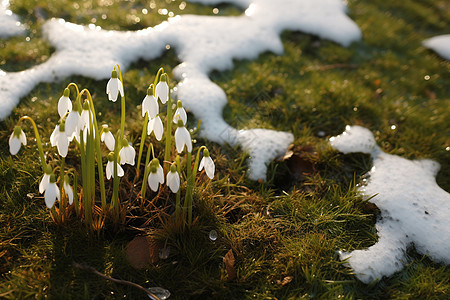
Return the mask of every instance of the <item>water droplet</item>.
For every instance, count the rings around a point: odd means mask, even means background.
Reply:
[[[148,290],[161,300],[164,300],[169,298],[171,294],[169,291],[163,288],[159,287],[152,287],[148,288]],[[149,295],[149,298],[152,299],[156,300],[155,298]]]
[[[161,248],[159,252],[159,258],[164,260],[168,258],[170,254],[170,246],[162,248]]]
[[[217,240],[218,236],[217,232],[215,230],[211,230],[209,233],[209,238],[212,242],[213,241]]]
[[[390,130],[395,130],[397,128],[396,125],[392,125],[390,128],[392,129]]]

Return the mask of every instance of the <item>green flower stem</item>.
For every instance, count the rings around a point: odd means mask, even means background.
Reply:
[[[73,83],[69,83],[66,88],[70,89],[71,85],[72,86],[76,89],[76,98],[78,98],[79,94],[80,94],[79,89],[77,85],[78,84]]]
[[[119,207],[119,199],[118,195],[120,179],[118,176],[117,169],[117,164],[119,160],[119,153],[120,149],[119,149],[121,132],[119,131],[116,137],[115,142],[114,155],[113,176],[113,190],[112,205],[116,216],[118,219]]]
[[[145,163],[144,176],[142,183],[141,191],[142,205],[144,202],[146,192],[147,184],[147,179],[149,175],[150,169],[148,166],[149,164],[151,151],[153,155],[154,158],[154,151],[152,143],[150,143],[148,147],[148,149]]]
[[[149,119],[148,114],[146,111],[145,115],[143,127],[142,129],[141,140],[138,156],[137,166],[136,173],[136,177],[139,177],[140,167],[141,159],[147,133],[147,127],[148,121]]]
[[[121,96],[121,125],[120,129],[121,135],[121,139],[119,140],[122,140],[122,138],[125,138],[125,134],[124,130],[125,124],[125,90],[123,96]],[[118,69],[119,80],[121,81],[122,85],[124,87],[122,75],[120,68],[120,67],[117,63],[116,65]]]
[[[73,174],[74,182],[73,188],[74,190],[74,204],[77,217],[81,216],[80,215],[80,207],[77,190],[78,184],[78,178],[77,173],[75,170]]]
[[[176,209],[175,213],[176,219],[178,219],[180,218],[181,208],[181,187],[180,187],[177,192],[176,195]],[[180,177],[181,175],[181,168],[180,159],[179,155],[177,155],[176,160],[177,171],[179,175]]]
[[[192,216],[193,194],[193,190],[195,187],[195,180],[198,168],[199,163],[199,159],[201,150],[206,149],[206,146],[201,146],[203,147],[200,147],[197,153],[196,158],[192,172],[188,178],[186,194],[185,201],[185,206],[187,207],[188,219],[188,224],[191,225],[192,223]],[[190,154],[191,153],[188,153],[188,159]],[[190,168],[190,166],[188,166],[188,171]]]
[[[60,212],[61,212],[66,209],[67,203],[65,197],[62,196],[67,196],[64,189],[64,182],[65,170],[64,172],[65,166],[65,157],[61,157],[60,176],[60,182],[59,182],[61,194],[61,199]]]
[[[45,159],[45,157],[43,149],[42,144],[38,130],[37,126],[33,119],[31,117],[27,116],[24,116],[20,118],[18,122],[18,126],[23,120],[27,120],[30,121],[33,127],[35,135],[37,145],[40,156],[41,164],[44,171],[45,173],[45,169],[47,165]]]
[[[87,160],[84,140],[83,137],[83,133],[84,132],[80,131],[80,150],[81,166],[82,174],[83,196],[83,206],[85,218],[85,223],[89,226],[89,228],[92,223],[92,219],[90,207],[89,203],[91,198],[89,185],[88,187],[89,177],[88,179],[89,173],[87,167]]]
[[[169,88],[169,95],[167,103],[167,107],[166,126],[166,131],[165,150],[164,161],[170,161],[171,148],[172,134],[172,118],[173,120],[172,111],[172,102],[170,90]],[[165,167],[164,165],[164,173],[166,173],[167,169],[166,165]],[[167,84],[169,80],[167,77]]]
[[[95,150],[97,154],[97,161],[99,181],[101,198],[102,208],[105,209],[107,205],[106,200],[105,186],[103,168],[103,163],[101,149],[100,136],[101,136],[98,130],[98,126],[94,104],[90,93],[87,89],[83,89],[81,94],[86,93],[89,101],[90,108],[92,113],[93,121],[93,131],[90,131],[94,133],[95,145]]]

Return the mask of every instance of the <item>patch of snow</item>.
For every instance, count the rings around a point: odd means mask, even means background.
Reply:
[[[9,5],[9,0],[2,0],[0,3],[0,38],[5,38],[14,36],[22,34],[25,30],[23,26],[20,22],[18,18],[9,8],[10,4]]]
[[[376,144],[373,134],[367,129],[359,126],[347,126],[344,133],[330,139],[331,145],[336,149],[344,153],[361,152],[371,154],[373,161],[373,167],[369,173],[369,179],[367,185],[359,187],[359,191],[368,197],[377,195],[369,200],[381,210],[381,217],[376,223],[379,239],[377,243],[367,249],[353,251],[349,253],[341,253],[341,260],[345,258],[359,280],[365,283],[391,275],[403,268],[405,263],[405,251],[410,245],[414,245],[419,254],[427,255],[435,261],[450,264],[450,194],[437,185],[435,177],[440,167],[438,163],[428,159],[420,160],[410,160],[383,152]]]
[[[446,59],[446,60],[450,60],[450,34],[446,34],[448,35],[443,35],[434,37],[426,40],[423,43],[424,46],[434,51],[442,57]]]
[[[56,50],[47,62],[22,72],[0,74],[0,118],[5,118],[22,97],[29,93],[39,82],[51,82],[73,75],[89,76],[95,79],[108,79],[114,66],[117,62],[124,71],[133,61],[140,59],[150,60],[162,55],[168,45],[174,48],[179,59],[182,63],[174,69],[174,75],[180,81],[176,89],[176,96],[183,101],[183,105],[202,121],[202,136],[219,143],[240,144],[251,155],[249,177],[254,180],[266,179],[266,165],[277,156],[282,155],[293,140],[293,134],[262,129],[244,130],[240,131],[229,126],[222,117],[222,111],[227,102],[227,97],[223,90],[208,78],[209,73],[214,70],[220,71],[232,68],[234,59],[254,59],[263,52],[270,51],[280,55],[284,52],[280,35],[283,30],[298,30],[332,40],[345,46],[361,38],[361,32],[355,23],[345,14],[346,8],[340,0],[233,0],[227,1],[247,9],[244,15],[235,17],[182,15],[174,17],[154,27],[132,32],[107,31],[95,26],[82,26],[66,22],[60,19],[53,19],[46,22],[43,31],[49,42]],[[218,3],[218,1],[196,0],[208,4]]]

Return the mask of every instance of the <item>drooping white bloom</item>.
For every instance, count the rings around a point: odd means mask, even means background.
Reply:
[[[48,164],[44,170],[44,174],[40,182],[39,187],[39,193],[44,193],[50,181],[50,177],[52,173],[52,169]]]
[[[162,138],[163,133],[164,129],[162,121],[158,115],[156,118],[152,119],[148,122],[147,129],[147,134],[149,135],[153,132],[157,140],[160,141]]]
[[[159,184],[163,184],[164,182],[164,174],[163,169],[156,158],[151,163],[149,176],[148,177],[148,184],[150,187],[152,191],[156,192],[159,188]]]
[[[56,182],[50,182],[47,187],[44,194],[44,197],[46,205],[49,209],[51,209],[56,201],[56,199],[60,200],[60,192]]]
[[[103,125],[103,131],[101,135],[101,142],[104,142],[109,150],[112,151],[114,151],[115,145],[115,139],[112,133],[108,129],[106,124]]]
[[[9,146],[10,152],[12,155],[16,155],[19,151],[21,147],[22,144],[25,145],[27,144],[26,136],[21,127],[17,125],[14,129],[14,130],[9,139]]]
[[[178,123],[178,126],[180,126],[176,129],[175,134],[175,141],[178,154],[179,153],[183,152],[184,146],[186,146],[188,152],[192,152],[192,142],[191,137],[189,132],[184,125],[183,126],[181,119]]]
[[[69,97],[70,91],[67,87],[64,91],[64,92],[63,96],[61,96],[58,102],[58,112],[61,118],[68,112],[71,112],[72,110],[72,103]]]
[[[126,139],[123,139],[122,143],[122,147],[120,151],[119,150],[120,164],[122,165],[128,163],[126,164],[134,165],[135,163],[135,158],[136,152],[134,148],[130,145]]]
[[[64,186],[63,184],[65,194],[67,195],[69,201],[69,205],[72,205],[74,197],[74,193],[72,188],[69,183],[69,181],[65,179],[64,182]]]
[[[79,135],[79,131],[78,126],[80,122],[80,115],[78,111],[76,110],[72,110],[67,117],[65,123],[65,131],[70,141],[72,141],[74,137],[78,136]],[[79,137],[77,137],[77,140],[79,140]]]
[[[166,177],[167,181],[167,184],[173,193],[177,193],[179,189],[180,185],[180,178],[179,174],[176,170],[176,169],[175,165],[172,165],[170,171],[171,172],[168,172]]]
[[[112,177],[114,177],[114,160],[110,161],[109,158],[106,167],[106,176],[109,181]],[[117,165],[117,176],[120,177],[124,176],[124,171],[120,164],[116,163]]]
[[[186,125],[187,119],[187,115],[185,109],[184,109],[180,100],[178,100],[177,104],[177,108],[173,116],[173,122],[176,124],[178,124],[178,120],[182,120],[184,125]]]
[[[50,141],[52,146],[56,146],[58,150],[58,152],[62,157],[66,157],[68,152],[69,140],[65,132],[65,125],[66,124],[62,123],[60,125],[56,125],[55,128],[50,137]]]
[[[200,160],[199,169],[197,170],[201,171],[204,168],[207,175],[210,179],[213,179],[215,170],[215,165],[212,159],[209,154],[209,152],[206,148],[203,152],[203,157],[201,161]]]
[[[145,113],[147,112],[150,119],[154,119],[159,112],[159,106],[157,100],[152,94],[151,88],[147,89],[147,94],[143,100],[142,105],[142,116],[145,117]]]
[[[119,91],[122,98],[124,96],[123,85],[122,83],[117,76],[117,71],[113,70],[112,73],[111,77],[107,84],[106,91],[109,100],[115,102],[117,99]]]
[[[169,88],[167,82],[167,76],[166,74],[162,74],[161,77],[160,82],[156,85],[155,90],[155,98],[161,100],[162,104],[164,104],[168,101],[169,97]]]

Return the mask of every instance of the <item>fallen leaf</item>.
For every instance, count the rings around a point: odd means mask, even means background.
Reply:
[[[133,240],[129,242],[126,248],[126,256],[129,262],[134,268],[138,269],[142,269],[153,263],[156,263],[159,259],[159,250],[162,244],[149,236],[136,236]]]
[[[292,146],[286,153],[282,160],[282,161],[286,161],[288,167],[295,181],[301,181],[305,180],[307,176],[314,174],[316,171],[314,162],[316,158],[317,154],[315,150],[312,146],[298,146],[294,147]]]
[[[235,263],[235,259],[233,253],[234,252],[230,249],[227,253],[223,259],[227,273],[227,277],[228,281],[231,281],[237,278],[237,274],[235,269],[234,267]]]

